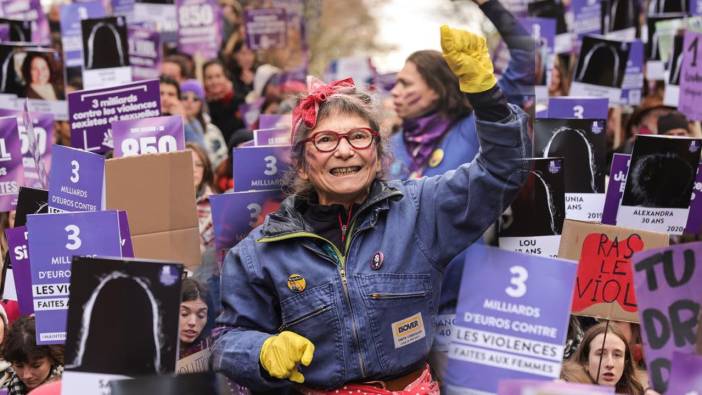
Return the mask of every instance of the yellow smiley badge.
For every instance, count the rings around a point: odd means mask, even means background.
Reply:
[[[442,161],[444,157],[444,150],[443,150],[439,148],[433,151],[428,164],[429,164],[430,167],[437,167]]]
[[[291,274],[288,278],[287,286],[291,291],[299,293],[304,291],[306,287],[306,281],[303,277],[298,274]]]

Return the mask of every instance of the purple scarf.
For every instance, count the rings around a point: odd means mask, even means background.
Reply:
[[[436,146],[451,126],[451,121],[437,112],[420,117],[403,121],[403,138],[407,151],[411,158],[410,171],[414,172],[424,168]]]

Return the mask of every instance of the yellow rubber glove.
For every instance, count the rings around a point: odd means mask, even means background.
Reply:
[[[441,44],[444,58],[453,72],[459,79],[461,91],[468,93],[477,93],[486,91],[492,88],[496,83],[493,67],[488,51],[486,40],[482,37],[476,35],[466,31],[451,28],[446,25],[441,25]]]
[[[297,364],[300,363],[305,366],[309,366],[313,357],[315,346],[310,340],[293,332],[288,331],[284,331],[279,334],[270,337],[265,340],[262,346],[259,358],[262,366],[272,377],[289,380],[298,383],[304,383],[304,376],[297,370]]]

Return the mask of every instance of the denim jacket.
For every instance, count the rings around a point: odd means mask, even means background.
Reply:
[[[214,344],[212,360],[214,369],[253,389],[268,389],[290,385],[290,381],[271,378],[260,365],[259,356],[264,339],[283,330],[292,331],[309,339],[316,347],[310,367],[298,367],[305,377],[304,385],[315,388],[333,389],[350,382],[361,382],[396,377],[415,369],[425,361],[432,343],[434,322],[444,269],[449,261],[482,233],[514,198],[524,179],[512,174],[527,174],[519,171],[525,163],[514,159],[527,157],[531,151],[524,112],[511,105],[512,115],[501,123],[477,121],[480,152],[474,161],[439,176],[403,181],[375,181],[368,197],[352,218],[344,251],[339,251],[332,243],[313,233],[298,210],[295,195],[286,199],[277,213],[269,215],[264,223],[228,252],[223,267],[221,282],[223,311],[216,323],[227,328]],[[288,287],[293,274],[304,279],[304,287]]]

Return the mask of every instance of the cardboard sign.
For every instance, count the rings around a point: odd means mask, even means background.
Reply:
[[[245,10],[244,14],[246,29],[246,38],[247,46],[253,50],[276,48],[285,48],[287,41],[287,26],[285,9],[281,8],[261,8]]]
[[[276,188],[280,187],[283,184],[284,176],[290,165],[290,146],[264,146],[262,147],[252,147],[234,148],[232,153],[233,159],[234,191],[262,190]]]
[[[702,53],[698,53],[700,48],[700,41],[702,37],[702,33],[698,33],[687,31],[684,36],[683,47],[682,67],[680,81],[679,110],[686,115],[689,120],[702,120],[702,111],[699,107],[699,101],[702,94],[702,63]]]
[[[8,117],[0,117],[0,211],[7,212],[15,209],[20,185],[22,185],[24,180],[23,163],[21,154],[20,139],[16,118],[12,116]]]
[[[289,128],[271,128],[267,129],[258,129],[253,131],[254,139],[254,146],[260,146],[285,145],[290,143],[290,132]]]
[[[631,44],[627,42],[611,40],[589,36],[584,36],[570,92],[570,96],[584,96],[608,98],[610,103],[620,103],[622,94],[621,90],[631,49]]]
[[[110,124],[116,121],[160,116],[160,92],[158,79],[101,89],[72,92],[68,94],[68,104],[71,132],[71,146],[85,150],[103,153],[114,148]]]
[[[629,166],[630,154],[624,154],[614,153],[613,156],[610,171],[609,181],[603,210],[602,223],[610,225],[616,225],[617,212],[624,192],[624,188]]]
[[[564,119],[607,119],[608,115],[608,100],[604,98],[572,97],[553,97],[548,99],[548,116],[543,118]]]
[[[128,25],[129,56],[132,70],[132,77],[134,81],[155,79],[159,79],[159,68],[162,50],[161,45],[161,34],[156,29],[154,25],[146,24],[141,25]]]
[[[178,20],[178,49],[182,52],[194,56],[198,56],[204,59],[209,59],[217,57],[220,47],[222,39],[222,30],[221,26],[222,16],[222,8],[216,1],[210,0],[176,0],[176,9]]]
[[[621,226],[679,235],[684,231],[689,213],[690,199],[697,172],[702,144],[702,139],[663,136],[639,135],[635,142],[624,192],[617,214],[617,224]]]
[[[512,220],[510,224],[501,228],[498,234],[499,248],[511,251],[548,257],[557,257],[562,225],[565,216],[564,171],[562,158],[549,158],[547,159],[530,159],[531,164],[527,180],[520,190],[516,198],[511,205],[512,215]]]
[[[566,218],[573,219],[600,222],[604,200],[604,183],[606,171],[606,146],[605,135],[606,121],[598,119],[537,119],[534,126],[534,156],[541,157],[565,157]]]
[[[138,155],[143,154],[173,152],[185,149],[185,142],[183,122],[183,118],[179,115],[167,116],[111,122],[112,132],[115,146],[114,153],[114,157],[121,157]]]
[[[678,352],[674,352],[671,362],[671,370],[669,384],[667,393],[672,394],[679,394],[694,395],[702,392],[702,356],[698,355]]]
[[[104,157],[85,151],[63,146],[56,146],[52,159],[52,170],[49,180],[49,212],[97,211],[103,209],[104,178]]]
[[[660,393],[665,393],[670,382],[671,372],[671,360],[674,351],[689,353],[694,352],[697,335],[697,328],[701,301],[698,284],[702,284],[702,269],[699,264],[702,253],[702,242],[696,242],[676,245],[666,248],[655,249],[636,254],[633,260],[636,293],[639,305],[639,313],[643,342],[650,382],[653,388]]]
[[[13,228],[9,228],[5,230],[10,258],[12,265],[12,271],[18,303],[21,315],[29,315],[34,313],[31,278],[31,273],[28,246],[28,233],[25,225]]]
[[[31,269],[34,309],[36,316],[36,336],[37,344],[63,344],[66,337],[66,311],[68,307],[69,286],[71,275],[71,257],[75,255],[102,255],[119,257],[121,253],[118,217],[117,211],[101,211],[76,213],[29,215],[27,226],[29,234],[29,253],[31,257]]]
[[[68,393],[101,393],[100,381],[107,382],[116,375],[121,377],[174,373],[179,342],[178,334],[182,265],[174,263],[78,256],[73,258],[67,327],[68,334],[65,345],[65,371],[62,378],[62,391]],[[106,353],[110,353],[110,358],[105,358]]]
[[[105,166],[106,190],[106,207],[110,209],[125,210],[128,215],[135,258],[142,258],[181,262],[190,270],[195,270],[201,261],[198,222],[196,213],[192,155],[187,150],[173,153],[142,155],[131,157],[108,159]],[[139,194],[139,199],[134,199],[135,193]]]
[[[176,374],[189,374],[201,372],[206,372],[210,370],[209,361],[211,356],[211,352],[209,348],[206,348],[177,361],[176,366]]]
[[[449,352],[449,363],[445,381],[448,385],[482,393],[496,393],[499,380],[507,378],[557,378],[560,372],[570,310],[568,300],[571,294],[577,266],[570,262],[510,252],[489,247],[473,248],[467,251],[452,340]],[[550,292],[542,292],[547,287]]]
[[[558,257],[579,261],[577,278],[573,294],[572,314],[577,315],[631,322],[638,322],[636,297],[634,292],[632,270],[632,255],[636,252],[668,245],[668,235],[628,229],[613,226],[565,220]]]
[[[92,89],[128,83],[132,81],[129,52],[126,17],[122,16],[94,18],[81,20],[81,29],[83,49],[83,86],[87,89]]]

